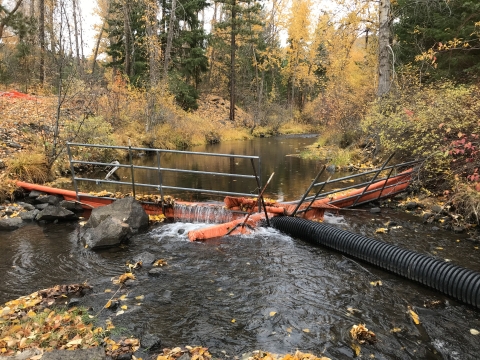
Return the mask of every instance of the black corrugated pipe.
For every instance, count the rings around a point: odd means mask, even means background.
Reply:
[[[292,217],[275,217],[270,220],[271,226],[294,237],[298,238],[334,249],[405,277],[409,279],[414,280],[444,293],[463,302],[480,308],[480,273],[422,254],[380,241],[342,230],[330,225],[314,222],[305,219]]]

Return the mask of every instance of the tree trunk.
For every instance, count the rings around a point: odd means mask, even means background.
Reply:
[[[176,0],[172,0],[171,6],[171,10],[169,23],[168,30],[167,42],[165,51],[164,62],[164,81],[166,82],[168,78],[168,69],[171,56],[171,51],[173,39],[174,29],[175,18],[176,8]]]
[[[127,76],[131,76],[131,70],[132,66],[131,61],[131,33],[129,17],[130,16],[129,5],[128,7],[129,0],[124,0],[123,11],[124,9],[124,42],[125,52],[124,69]]]
[[[236,44],[236,0],[232,1],[231,19],[232,23],[231,28],[231,47],[230,76],[230,113],[229,117],[232,122],[235,120],[235,66]]]
[[[390,54],[389,49],[390,27],[390,0],[381,0],[379,7],[379,38],[378,69],[378,81],[377,96],[381,97],[388,93],[391,85]]]
[[[108,17],[107,17],[105,18],[104,19],[101,28],[98,35],[94,52],[92,66],[92,75],[94,74],[96,65],[96,61],[98,54],[100,44],[105,27],[108,20]]]
[[[45,7],[44,0],[39,0],[38,4],[39,6],[39,41],[40,45],[39,74],[39,81],[43,86],[45,79]]]
[[[77,65],[79,69],[81,65],[80,60],[80,54],[79,33],[79,26],[77,16],[77,2],[76,0],[72,0],[73,13],[74,27],[74,32],[76,51]]]

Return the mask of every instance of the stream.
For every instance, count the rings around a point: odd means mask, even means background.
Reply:
[[[163,347],[198,345],[206,346],[214,356],[224,358],[236,356],[259,349],[279,354],[292,353],[298,350],[337,359],[350,359],[355,356],[349,331],[353,325],[362,324],[375,333],[378,341],[371,345],[361,345],[362,358],[389,359],[477,359],[480,352],[480,335],[472,335],[471,329],[480,330],[480,311],[433,290],[334,251],[286,236],[271,228],[259,228],[251,235],[233,236],[201,242],[189,242],[186,232],[206,225],[178,222],[153,226],[146,233],[135,236],[128,245],[120,248],[95,252],[84,248],[78,241],[80,230],[78,223],[30,224],[12,232],[0,232],[0,303],[55,285],[88,281],[93,287],[93,294],[83,301],[97,314],[112,295],[105,289],[118,290],[110,279],[125,272],[125,264],[146,251],[169,263],[155,276],[149,275],[146,267],[135,271],[136,281],[118,293],[127,295],[128,310],[119,316],[107,308],[100,312],[100,321],[111,318],[116,327],[125,334],[141,338],[148,334],[160,337]],[[366,206],[359,210],[326,215],[325,221],[347,230],[440,258],[480,272],[479,244],[469,240],[467,235],[432,229],[433,224],[423,224],[420,218],[396,209],[382,208],[381,214],[371,214]],[[266,197],[292,200],[300,197],[321,167],[318,163],[289,156],[315,141],[315,137],[296,136],[227,143],[192,149],[196,151],[258,155],[262,157],[262,176],[264,180],[275,170],[274,181],[268,189]],[[375,234],[376,229],[393,220],[397,225],[386,234]],[[408,310],[409,305],[419,316],[420,324],[414,324]],[[145,295],[140,303],[134,297]]]

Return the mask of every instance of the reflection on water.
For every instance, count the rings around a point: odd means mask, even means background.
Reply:
[[[94,297],[110,297],[103,290],[112,288],[111,277],[123,273],[125,262],[146,251],[169,262],[158,277],[149,276],[145,268],[136,271],[135,285],[124,292],[131,298],[146,295],[141,306],[128,303],[128,312],[113,319],[114,324],[137,336],[148,333],[160,336],[164,347],[191,344],[207,346],[214,355],[224,357],[222,351],[231,356],[258,349],[280,353],[293,352],[298,349],[328,356],[334,359],[351,359],[353,355],[349,330],[355,324],[363,323],[376,334],[379,340],[375,345],[362,346],[363,357],[373,357],[377,359],[476,359],[480,349],[480,342],[468,330],[480,328],[480,312],[420,285],[325,248],[312,246],[299,239],[292,239],[272,229],[261,228],[251,235],[233,236],[200,243],[188,242],[187,235],[189,230],[200,228],[206,224],[172,223],[152,228],[148,233],[136,236],[128,247],[111,251],[94,252],[83,248],[77,241],[79,228],[70,224],[31,225],[10,233],[1,233],[0,271],[3,277],[0,283],[0,302],[57,284],[87,281],[94,287]],[[351,212],[343,216],[328,214],[324,220],[340,227],[425,253],[441,257],[478,271],[480,267],[475,245],[463,237],[442,231],[432,232],[430,227],[407,215],[385,212],[379,215]],[[375,229],[388,220],[395,220],[401,227],[386,234],[375,234]],[[410,304],[420,316],[421,325],[415,325],[406,310]],[[437,299],[444,304],[437,308],[425,308],[424,304]],[[383,286],[371,286],[380,279]]]

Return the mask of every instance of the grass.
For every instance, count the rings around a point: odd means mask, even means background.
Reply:
[[[45,155],[37,153],[32,154],[27,152],[17,153],[15,157],[6,161],[7,168],[6,170],[9,177],[14,178],[18,180],[36,183],[44,183],[50,178],[50,173]]]

